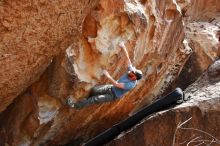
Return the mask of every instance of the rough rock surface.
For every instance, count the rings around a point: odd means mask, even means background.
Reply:
[[[4,110],[12,101],[17,96],[24,91],[34,82],[39,79],[39,78],[51,62],[53,56],[60,54],[63,51],[72,43],[77,40],[81,32],[80,28],[83,20],[91,8],[96,2],[90,2],[89,0],[77,1],[51,1],[43,0],[34,2],[25,0],[14,1],[10,0],[0,1],[0,10],[1,14],[0,19],[0,70],[0,111]]]
[[[220,46],[219,42],[220,38],[219,31],[219,15],[220,7],[219,2],[214,0],[210,0],[209,2],[202,0],[187,1],[183,0],[177,0],[178,5],[181,10],[183,17],[185,37],[193,51],[193,52],[186,63],[179,77],[176,82],[173,86],[179,86],[184,89],[190,84],[194,82],[207,68],[220,54]],[[185,75],[190,74],[190,78]]]
[[[219,79],[215,81],[210,81],[210,77],[206,72],[193,84],[188,87],[185,91],[185,96],[190,96],[190,100],[182,104],[170,109],[154,114],[143,120],[132,129],[120,135],[115,139],[107,144],[105,145],[112,146],[122,146],[124,145],[129,146],[140,145],[153,146],[168,145],[173,146],[186,145],[193,146],[197,145],[212,146],[216,146],[220,145],[220,106],[220,84]]]
[[[62,145],[71,140],[75,141],[86,140],[121,120],[144,105],[148,104],[152,99],[166,91],[169,86],[182,85],[186,86],[188,83],[186,77],[193,73],[190,79],[195,80],[219,55],[219,18],[216,14],[219,10],[219,2],[213,0],[211,4],[204,0],[196,0],[191,2],[184,0],[158,0],[142,1],[131,0],[127,1],[119,0],[107,0],[55,1],[42,0],[38,2],[19,0],[15,1],[5,0],[0,2],[0,73],[0,124],[0,144],[17,145]],[[67,96],[71,94],[77,99],[81,99],[87,96],[91,87],[97,84],[103,84],[108,82],[101,72],[103,68],[108,70],[115,80],[126,70],[123,54],[118,46],[119,41],[124,41],[132,61],[135,66],[143,71],[144,77],[137,87],[119,101],[98,105],[94,105],[79,111],[67,108],[64,104]],[[90,41],[92,37],[94,42]]]

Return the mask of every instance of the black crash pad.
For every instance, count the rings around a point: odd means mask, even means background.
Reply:
[[[112,140],[116,137],[122,132],[127,130],[138,123],[139,122],[144,118],[148,116],[153,113],[157,112],[169,106],[176,104],[178,100],[183,100],[184,93],[183,93],[182,89],[178,88],[175,89],[175,90],[165,96],[162,97],[155,101],[149,105],[140,110],[136,113],[123,121],[115,125],[111,128],[108,129],[102,133],[91,139],[86,143],[85,142],[84,146],[100,146]]]

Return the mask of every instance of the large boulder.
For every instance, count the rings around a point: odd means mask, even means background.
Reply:
[[[0,112],[4,110],[17,96],[23,92],[32,84],[37,81],[51,62],[53,57],[65,51],[65,50],[71,43],[76,44],[77,41],[81,32],[82,23],[85,17],[96,2],[97,1],[89,2],[88,0],[78,1],[49,1],[45,0],[33,2],[23,0],[15,1],[7,0],[0,2],[0,9],[1,13],[0,20],[0,67]]]
[[[185,11],[189,10],[189,16],[193,14],[192,10],[197,9],[197,5],[192,5],[186,1],[161,0],[142,1],[102,0],[92,1],[88,0],[78,1],[54,1],[42,0],[38,2],[32,2],[23,0],[13,1],[8,0],[0,2],[0,31],[0,56],[0,109],[1,113],[0,118],[0,144],[17,145],[62,145],[71,140],[77,142],[87,140],[125,118],[143,106],[149,103],[155,98],[174,86],[174,81],[188,84],[184,77],[192,74],[194,67],[199,65],[195,80],[218,56],[219,39],[217,42],[219,27],[216,15],[216,21],[203,20],[208,23],[202,28],[198,25],[193,25],[193,20],[199,23],[200,18],[196,19],[186,19]],[[135,66],[143,71],[144,76],[136,88],[127,94],[123,99],[110,103],[98,105],[93,105],[79,111],[66,107],[65,102],[68,95],[73,95],[78,100],[87,97],[91,88],[95,85],[108,83],[107,79],[102,75],[102,69],[107,69],[114,78],[118,79],[126,69],[124,55],[118,46],[119,41],[124,41],[132,61]],[[201,29],[208,30],[201,34],[194,32],[198,37],[193,37],[191,30],[197,29],[199,33]],[[212,31],[208,31],[209,26],[216,27]],[[190,71],[187,64],[193,64]],[[215,3],[206,6],[212,7]],[[198,60],[194,64],[192,60]],[[188,31],[187,27],[193,28]],[[218,12],[213,10],[213,14]],[[202,55],[192,55],[193,53]],[[216,5],[220,3],[216,1]]]
[[[155,146],[164,145],[176,146],[183,145],[209,145],[216,146],[220,144],[220,129],[219,125],[220,121],[220,82],[210,80],[209,74],[205,73],[194,83],[188,87],[185,91],[185,96],[190,97],[190,100],[180,105],[158,113],[152,115],[143,120],[138,124],[134,127],[128,131],[123,133],[113,140],[106,145],[110,146],[118,146],[125,145],[129,146],[138,145]],[[213,76],[210,77],[213,79]]]

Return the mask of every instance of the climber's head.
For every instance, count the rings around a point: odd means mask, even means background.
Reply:
[[[141,79],[143,75],[141,70],[135,69],[133,70],[132,70],[128,72],[128,76],[130,80],[140,80]]]

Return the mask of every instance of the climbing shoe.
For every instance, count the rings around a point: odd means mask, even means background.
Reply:
[[[73,96],[71,94],[67,99],[66,104],[70,107],[74,108],[74,105],[75,101]]]

